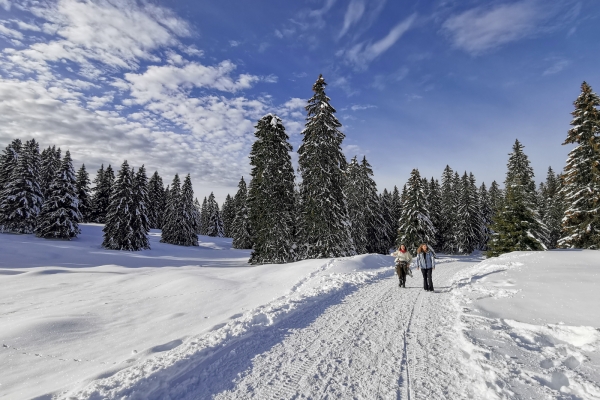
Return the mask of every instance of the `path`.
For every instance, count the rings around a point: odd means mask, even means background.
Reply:
[[[457,313],[449,292],[449,280],[456,272],[479,261],[466,258],[442,258],[434,274],[435,293],[423,292],[420,271],[415,271],[415,278],[408,278],[407,289],[399,288],[395,277],[380,280],[349,293],[340,293],[325,304],[319,303],[300,312],[283,326],[275,326],[238,343],[213,356],[161,392],[162,397],[189,399],[338,399],[342,398],[375,399],[439,399],[467,397],[465,385],[468,374],[455,359],[462,355],[457,345],[455,325]]]

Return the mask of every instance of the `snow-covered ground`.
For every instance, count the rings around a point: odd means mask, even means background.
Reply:
[[[389,256],[367,255],[338,259],[309,260],[291,264],[250,267],[246,262],[249,252],[230,249],[230,240],[201,237],[200,249],[159,244],[157,232],[153,232],[150,251],[132,253],[102,250],[100,226],[84,225],[82,237],[72,242],[50,241],[29,236],[0,235],[0,388],[0,398],[144,399],[395,398],[426,399],[560,398],[569,399],[600,399],[600,317],[599,313],[600,251],[557,251],[533,253],[513,253],[493,259],[441,256],[434,275],[435,293],[423,292],[420,274],[408,279],[406,290],[398,287]]]

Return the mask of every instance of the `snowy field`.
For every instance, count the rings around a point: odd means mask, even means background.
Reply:
[[[101,249],[101,226],[83,225],[81,238],[71,242],[41,240],[29,235],[0,235],[0,398],[141,399],[399,398],[422,399],[526,399],[600,399],[600,290],[600,251],[557,251],[533,253],[513,253],[494,259],[441,256],[434,275],[435,294],[422,291],[420,275],[408,280],[406,289],[398,288],[390,256],[367,255],[338,259],[309,260],[285,265],[249,266],[246,262],[249,251],[232,250],[230,240],[202,237],[199,249],[160,244],[157,231],[151,234],[152,250],[129,253]]]

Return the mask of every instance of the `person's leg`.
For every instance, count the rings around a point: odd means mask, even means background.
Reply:
[[[406,277],[406,273],[404,267],[401,267],[401,271],[400,284],[401,287],[405,287]]]
[[[399,286],[401,286],[401,268],[398,264],[396,267],[396,272],[398,276],[399,280]]]
[[[427,290],[428,290],[427,273],[428,270],[423,268],[421,268],[422,276],[423,274],[424,285],[424,289]]]
[[[434,291],[434,289],[432,279],[432,275],[433,269],[428,269],[428,288],[430,291]]]

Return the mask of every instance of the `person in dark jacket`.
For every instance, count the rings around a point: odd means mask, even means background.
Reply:
[[[418,249],[417,253],[416,262],[418,269],[420,269],[423,275],[424,283],[424,290],[429,291],[434,291],[432,279],[432,272],[435,268],[435,258],[432,251],[431,251],[426,244],[421,244]]]

